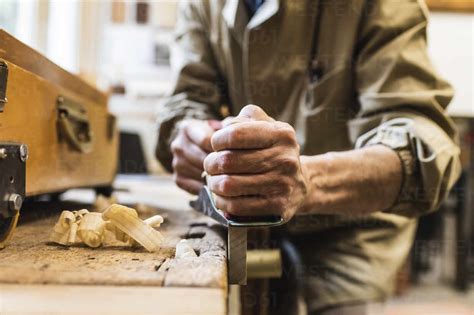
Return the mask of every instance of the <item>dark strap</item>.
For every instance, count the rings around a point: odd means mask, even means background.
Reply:
[[[309,63],[309,76],[310,82],[316,82],[322,75],[322,66],[316,57],[317,53],[319,37],[320,37],[321,25],[322,8],[323,8],[322,4],[322,0],[314,0],[317,1],[316,8],[316,13],[314,19],[314,24],[312,41],[311,48]]]

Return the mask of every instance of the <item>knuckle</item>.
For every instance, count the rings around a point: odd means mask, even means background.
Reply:
[[[204,170],[210,174],[211,175],[216,173],[217,164],[217,160],[218,156],[216,152],[212,152],[205,157],[203,163]]]
[[[246,141],[247,134],[246,133],[246,127],[242,127],[241,125],[237,124],[236,125],[232,125],[229,134],[229,139],[232,146],[235,145],[237,145],[243,141]]]
[[[181,141],[180,141],[179,137],[172,141],[172,142],[170,147],[173,154],[177,154],[179,155],[183,153],[183,149],[181,145]]]
[[[181,121],[177,124],[177,128],[179,133],[184,132],[191,126],[194,121],[189,119],[186,119]]]
[[[172,168],[175,172],[178,169],[180,161],[179,163],[179,160],[177,158],[173,158],[172,161]]]
[[[273,203],[273,208],[277,214],[282,214],[284,211],[286,203],[284,198],[275,198],[272,203]]]
[[[227,151],[222,153],[221,153],[218,159],[218,167],[219,171],[224,172],[228,171],[232,168],[233,164],[233,156],[232,152]]]
[[[227,176],[224,176],[219,183],[218,187],[219,191],[225,194],[229,194],[232,191],[233,187],[233,183],[231,177]]]
[[[295,157],[285,157],[287,158],[283,158],[280,162],[280,167],[283,172],[283,173],[292,174],[298,172],[299,168],[299,160]]]
[[[173,175],[173,179],[177,186],[183,189],[184,189],[184,182],[182,178],[178,175],[176,173]]]
[[[197,145],[201,148],[205,148],[209,146],[210,146],[211,140],[211,136],[208,136],[204,137],[198,141]]]
[[[277,126],[279,135],[279,138],[286,143],[291,143],[289,144],[295,145],[297,144],[296,135],[296,133],[294,129],[290,124],[282,122],[276,122]]]
[[[286,195],[290,193],[291,191],[292,190],[290,181],[287,178],[283,177],[282,177],[278,185],[280,189],[280,193],[284,195]]]
[[[233,144],[238,142],[241,136],[242,131],[241,133],[240,129],[236,128],[235,126],[231,126],[229,131],[228,134],[228,141],[231,146],[233,146]]]
[[[241,112],[247,114],[245,115],[250,115],[252,116],[258,113],[262,112],[262,110],[259,106],[252,104],[248,104],[242,108]]]

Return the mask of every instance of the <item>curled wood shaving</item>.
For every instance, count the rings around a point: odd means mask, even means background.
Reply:
[[[105,220],[110,220],[113,225],[141,245],[151,252],[159,250],[160,246],[164,239],[164,237],[157,231],[140,219],[134,209],[115,204],[107,208],[102,215]]]
[[[63,211],[60,216],[50,236],[50,241],[64,245],[70,245],[82,242],[90,247],[98,247],[103,244],[105,237],[105,230],[111,231],[117,240],[121,241],[133,246],[140,244],[149,251],[153,252],[158,250],[164,238],[158,231],[154,229],[160,226],[164,220],[162,216],[158,215],[153,216],[143,221],[139,218],[136,210],[121,205],[113,204],[106,209],[103,213],[91,212],[85,209],[74,211]]]
[[[160,215],[156,215],[144,220],[144,223],[152,227],[156,227],[156,228],[160,227],[160,226],[164,221],[163,217]]]
[[[110,231],[114,233],[116,239],[122,242],[127,243],[132,246],[135,245],[133,239],[131,239],[129,235],[122,230],[122,229],[118,228],[114,222],[109,220],[107,223],[106,228]],[[125,211],[131,216],[138,218],[138,214],[136,210],[132,208],[127,207],[123,207],[126,209],[122,209]],[[110,206],[109,207],[104,210],[107,210]]]
[[[197,255],[193,248],[192,247],[186,239],[182,239],[177,243],[176,247],[175,258],[192,257],[197,257]]]
[[[98,213],[88,213],[83,216],[80,225],[77,232],[80,239],[87,245],[94,248],[99,247],[102,243],[104,236],[105,222],[102,217],[102,214]]]
[[[52,232],[50,236],[50,241],[60,244],[65,245],[74,244],[76,241],[76,237],[79,225],[81,223],[83,216],[87,213],[89,213],[87,209],[84,209],[76,211],[66,211],[68,210],[62,212],[58,221],[54,227]]]
[[[75,216],[73,212],[69,211],[63,211],[54,227],[52,232],[50,236],[50,241],[63,245],[67,245],[70,244],[70,240],[76,238],[70,236],[71,230],[71,226],[75,221]]]

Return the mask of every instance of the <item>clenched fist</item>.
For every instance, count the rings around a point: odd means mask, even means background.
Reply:
[[[237,216],[279,215],[286,221],[293,217],[306,198],[307,192],[307,185],[300,162],[299,149],[294,130],[289,124],[273,120],[259,107],[252,105],[245,106],[237,117],[224,121],[223,128],[215,132],[210,139],[213,151],[204,160],[204,169],[209,174],[208,179],[209,188],[216,194],[216,205],[225,212]]]
[[[197,194],[203,185],[202,176],[204,159],[212,151],[211,142],[210,140],[216,129],[220,129],[220,122],[214,121],[211,122],[199,120],[184,120],[177,125],[177,135],[171,143],[171,151],[173,155],[172,165],[174,178],[175,183],[181,188],[193,194]]]

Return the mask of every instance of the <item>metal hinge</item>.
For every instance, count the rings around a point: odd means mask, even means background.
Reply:
[[[26,161],[28,157],[28,149],[25,144],[11,143],[0,143],[0,219],[5,219],[15,216],[19,211],[25,198],[26,176]]]
[[[7,88],[8,74],[8,67],[5,61],[4,61],[0,59],[0,112],[3,112],[4,108],[4,106],[7,102],[6,92]]]

